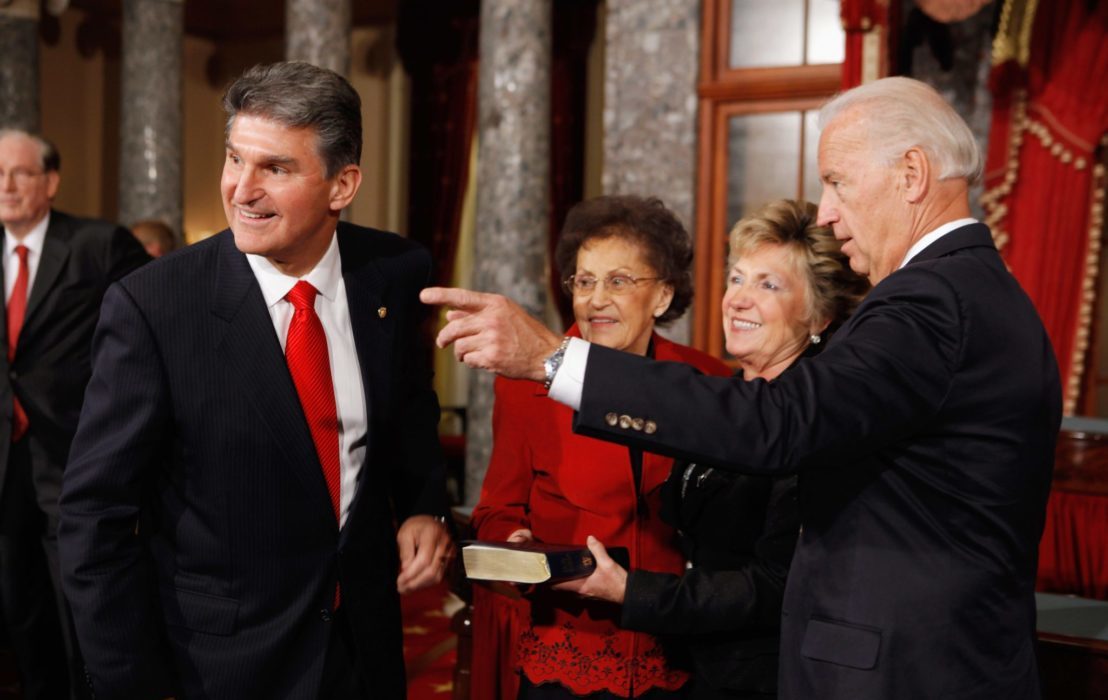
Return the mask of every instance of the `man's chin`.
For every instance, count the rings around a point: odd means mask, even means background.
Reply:
[[[266,255],[267,251],[266,241],[265,237],[261,236],[254,232],[244,231],[239,230],[232,224],[231,229],[236,247],[241,252],[245,254]]]

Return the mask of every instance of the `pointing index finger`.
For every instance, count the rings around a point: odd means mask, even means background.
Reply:
[[[487,295],[482,293],[460,288],[429,287],[424,289],[420,293],[420,299],[425,304],[437,306],[448,306],[452,308],[470,311],[479,311],[487,305]]]

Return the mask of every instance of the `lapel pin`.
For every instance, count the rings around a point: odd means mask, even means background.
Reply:
[[[377,309],[377,314],[382,320],[386,317],[388,312],[386,307],[382,306]]]

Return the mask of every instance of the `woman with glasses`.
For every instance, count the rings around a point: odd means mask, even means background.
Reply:
[[[625,571],[592,543],[599,567],[591,577],[570,583],[578,593],[621,605],[621,624],[626,628],[666,635],[667,649],[690,663],[694,677],[687,687],[689,700],[761,700],[775,697],[780,623],[785,583],[799,531],[796,477],[751,476],[715,469],[710,465],[678,462],[662,491],[663,518],[679,529],[691,567],[681,575],[644,566]],[[738,222],[731,233],[727,285],[721,304],[726,350],[736,359],[742,380],[771,382],[790,370],[800,357],[818,352],[824,341],[851,314],[869,288],[868,280],[853,272],[830,228],[817,225],[817,207],[809,203],[778,199]]]
[[[548,399],[542,387],[530,382],[496,378],[493,423],[494,445],[479,504],[474,510],[472,523],[478,539],[583,544],[589,534],[628,550],[632,567],[678,574],[686,562],[678,548],[674,529],[661,521],[659,491],[672,466],[672,459],[573,434],[571,409]],[[691,303],[691,242],[683,226],[658,199],[610,195],[582,202],[569,211],[555,254],[577,321],[566,333],[609,347],[659,359],[691,363],[705,373],[728,375],[728,368],[713,357],[662,338],[654,329],[680,317]],[[688,675],[669,664],[656,637],[619,628],[620,606],[539,585],[517,603],[478,588],[474,604],[474,696],[482,688],[490,668],[506,663],[520,670],[519,698],[678,698]],[[501,688],[499,697],[510,697],[514,690]],[[648,421],[638,420],[642,430],[650,430]]]

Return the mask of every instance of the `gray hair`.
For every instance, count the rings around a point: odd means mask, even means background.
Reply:
[[[820,109],[819,124],[821,130],[845,112],[861,109],[871,118],[867,120],[868,139],[875,155],[888,164],[894,163],[913,147],[920,147],[936,165],[939,180],[963,178],[971,185],[981,177],[984,162],[977,143],[967,124],[932,87],[920,81],[904,77],[888,77],[859,86],[835,96]]]
[[[45,172],[56,172],[60,170],[61,159],[59,151],[53,143],[39,134],[15,128],[2,128],[0,132],[0,139],[15,136],[25,137],[36,143],[40,149],[41,166]]]
[[[256,65],[248,69],[230,85],[223,97],[223,107],[227,114],[226,132],[229,136],[235,118],[239,113],[275,121],[291,128],[313,128],[316,133],[319,154],[325,165],[327,178],[334,177],[345,165],[359,165],[362,146],[361,102],[358,94],[346,79],[333,71],[304,62],[280,62]]]

